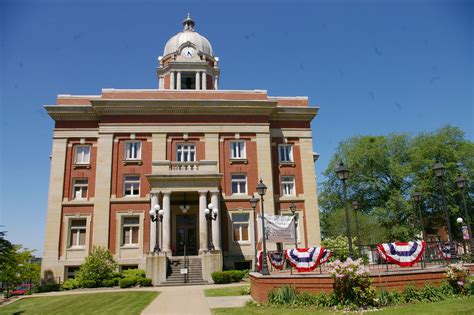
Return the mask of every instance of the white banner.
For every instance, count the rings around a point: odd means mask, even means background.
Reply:
[[[278,242],[295,243],[295,216],[277,215],[265,215],[265,235],[266,241],[271,242]],[[262,228],[261,226],[262,220],[260,215],[258,215],[258,229],[259,241],[263,240],[262,239]]]

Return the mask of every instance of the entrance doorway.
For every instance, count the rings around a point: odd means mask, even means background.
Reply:
[[[197,239],[196,220],[196,214],[188,214],[186,215],[176,215],[176,255],[180,256],[184,255],[186,249],[186,255],[197,255],[198,251],[196,239]]]

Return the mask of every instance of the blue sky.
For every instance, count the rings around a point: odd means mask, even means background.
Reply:
[[[182,28],[181,22],[189,11],[196,22],[195,29],[211,41],[215,54],[220,57],[221,74],[220,89],[266,89],[271,96],[309,96],[311,105],[322,107],[313,123],[314,149],[322,155],[316,165],[319,183],[323,178],[320,174],[326,167],[339,141],[355,135],[376,135],[397,132],[415,133],[435,130],[447,124],[462,128],[469,139],[474,140],[473,90],[474,86],[474,56],[473,52],[474,6],[472,1],[269,1],[213,2],[105,1],[0,1],[1,120],[0,171],[0,224],[5,226],[10,240],[38,250],[38,255],[42,255],[49,175],[49,160],[53,123],[41,106],[54,103],[57,94],[100,94],[101,88],[156,88],[155,66],[167,40]]]

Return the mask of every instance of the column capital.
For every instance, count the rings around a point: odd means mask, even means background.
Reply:
[[[212,190],[210,191],[211,195],[217,195],[221,192],[218,190]]]
[[[161,191],[161,195],[162,193],[164,197],[165,195],[169,197],[170,196],[172,192],[168,190],[164,191]]]
[[[200,196],[205,195],[207,195],[208,191],[206,190],[199,190],[198,192]]]

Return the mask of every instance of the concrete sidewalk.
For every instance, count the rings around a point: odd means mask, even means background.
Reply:
[[[251,296],[206,297],[204,294],[204,289],[220,287],[222,288],[230,286],[235,286],[242,285],[242,283],[237,284],[223,285],[210,285],[188,286],[164,287],[156,287],[161,293],[142,313],[142,315],[161,314],[177,314],[181,315],[186,314],[194,314],[198,315],[205,314],[211,314],[210,308],[239,307],[244,306],[247,300],[251,300]]]

